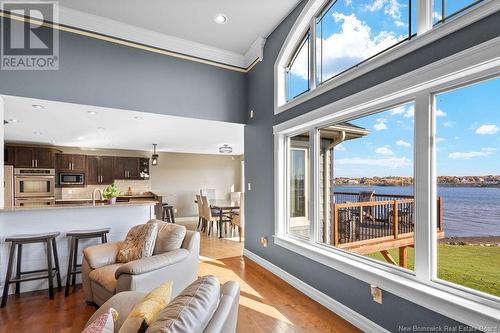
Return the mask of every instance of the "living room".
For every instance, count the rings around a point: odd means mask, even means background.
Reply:
[[[3,292],[0,313],[0,332],[15,332],[107,332],[313,332],[500,331],[500,228],[497,204],[500,121],[497,116],[500,63],[500,2],[495,0],[366,0],[200,1],[96,1],[61,0],[57,2],[3,1],[1,11],[0,117],[3,121],[0,177],[6,189],[0,193],[0,286]]]

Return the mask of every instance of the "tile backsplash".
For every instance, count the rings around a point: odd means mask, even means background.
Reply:
[[[92,197],[92,194],[95,188],[104,189],[109,185],[88,185],[84,187],[74,187],[70,188],[66,187],[62,188],[56,188],[55,193],[56,199],[61,199],[65,200],[70,199],[88,199]],[[116,180],[115,184],[119,191],[125,194],[131,189],[132,193],[136,193],[145,192],[151,191],[151,180]]]

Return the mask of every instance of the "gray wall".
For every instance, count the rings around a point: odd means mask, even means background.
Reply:
[[[419,50],[413,53],[321,95],[279,115],[273,116],[273,66],[280,49],[294,21],[302,9],[303,3],[275,30],[267,40],[263,60],[248,74],[248,109],[255,111],[255,117],[248,120],[245,130],[245,174],[247,182],[252,182],[252,190],[246,193],[246,228],[245,248],[278,266],[286,271],[385,328],[391,331],[397,331],[399,325],[457,325],[457,322],[389,293],[384,293],[383,304],[379,305],[371,300],[368,284],[273,244],[272,237],[274,230],[273,142],[272,127],[274,125],[355,93],[379,83],[430,63],[464,49],[487,40],[499,34],[498,24],[500,17],[498,13]],[[259,240],[261,236],[268,236],[271,241],[267,249],[261,246]]]
[[[246,95],[246,85],[245,74],[238,72],[149,52],[66,32],[60,32],[59,71],[0,71],[0,94],[28,97],[83,104],[197,118],[241,123],[245,123]]]

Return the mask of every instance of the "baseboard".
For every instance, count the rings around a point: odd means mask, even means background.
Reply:
[[[388,333],[389,331],[337,301],[285,271],[277,266],[246,249],[243,250],[243,255],[285,281],[295,288],[349,322],[360,329],[365,332],[381,332]]]

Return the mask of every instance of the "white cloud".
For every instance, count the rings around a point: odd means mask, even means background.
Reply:
[[[340,26],[340,32],[333,34],[327,38],[322,40],[323,56],[323,78],[328,78],[384,50],[398,42],[402,37],[395,34],[394,32],[382,31],[377,34],[373,33],[371,27],[365,22],[357,18],[355,14],[345,15],[335,11],[332,15],[336,25]],[[307,71],[306,64],[303,64],[305,68],[300,71],[304,78],[307,78]],[[321,38],[316,42],[321,46]]]
[[[446,116],[446,114],[443,110],[439,109],[436,111],[436,116],[439,117]]]
[[[490,135],[495,134],[500,130],[496,125],[492,124],[486,124],[482,125],[476,129],[475,133],[481,135]]]
[[[443,124],[444,127],[452,127],[454,124],[454,122],[452,121],[445,121]]]
[[[352,5],[352,0],[345,0],[345,6],[347,7],[351,7]]]
[[[411,145],[410,143],[403,140],[398,140],[396,143],[397,146],[406,147],[408,148],[412,146]]]
[[[353,158],[344,158],[336,160],[336,165],[352,165],[375,166],[380,166],[389,168],[393,169],[398,168],[407,167],[412,165],[411,161],[405,157],[393,157],[376,159],[372,158],[362,158],[357,157]]]
[[[386,126],[386,121],[388,121],[384,118],[378,118],[376,121],[376,122],[373,127],[376,131],[387,130],[388,128],[387,124]]]
[[[390,114],[393,115],[401,115],[406,118],[413,118],[414,116],[414,105],[412,104],[407,104],[409,105],[404,105],[396,107],[390,110]]]
[[[496,150],[495,148],[487,147],[481,149],[481,151],[461,152],[454,152],[449,154],[448,157],[452,159],[468,159],[478,157],[486,157],[492,155]]]
[[[436,137],[436,143],[442,142],[446,140],[445,138],[440,137]]]
[[[334,150],[337,151],[346,151],[345,145],[344,147],[342,144],[338,144],[338,145],[334,147]]]
[[[390,146],[383,146],[385,147],[380,147],[376,149],[375,148],[375,153],[382,155],[389,156],[394,155],[394,153],[390,148]]]

